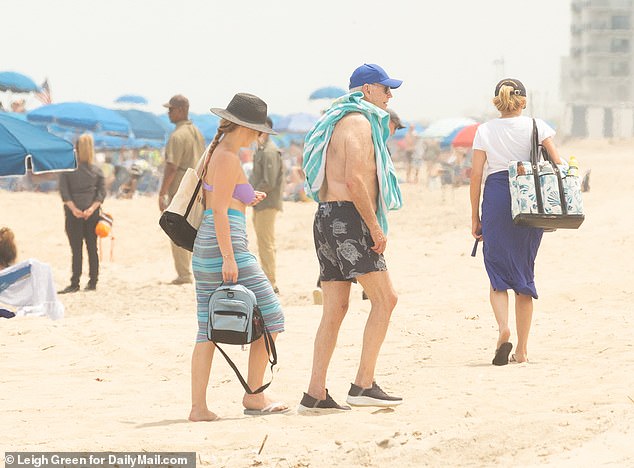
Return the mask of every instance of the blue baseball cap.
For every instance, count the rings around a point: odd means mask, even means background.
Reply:
[[[388,86],[393,89],[397,88],[402,84],[402,80],[393,79],[389,77],[383,68],[376,64],[364,64],[354,70],[350,78],[349,89],[352,89],[367,84],[379,84]]]

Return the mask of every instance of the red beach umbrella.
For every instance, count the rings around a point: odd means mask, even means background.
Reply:
[[[480,124],[476,123],[477,124],[470,125],[463,128],[457,133],[451,143],[451,147],[471,147],[474,139],[477,128]]]

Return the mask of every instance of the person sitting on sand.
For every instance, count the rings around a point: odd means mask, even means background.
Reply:
[[[35,259],[29,259],[16,263],[17,255],[17,248],[13,231],[7,227],[1,227],[0,232],[0,306],[2,317],[9,318],[16,316],[30,315],[39,316],[47,316],[53,320],[62,318],[64,314],[64,305],[57,299],[50,266]]]

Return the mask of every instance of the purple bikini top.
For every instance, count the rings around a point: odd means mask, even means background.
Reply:
[[[247,205],[253,202],[255,198],[255,193],[253,187],[248,183],[244,183],[242,184],[236,184],[232,196],[232,198],[236,199]],[[203,181],[202,184],[205,191],[213,192],[213,186],[208,184]]]

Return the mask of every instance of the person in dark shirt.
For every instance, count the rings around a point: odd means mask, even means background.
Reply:
[[[95,230],[96,225],[99,219],[99,209],[105,198],[105,180],[101,169],[94,165],[94,142],[91,134],[84,134],[79,137],[76,148],[78,161],[78,167],[75,171],[61,173],[59,179],[59,188],[64,205],[65,219],[65,227],[72,253],[72,273],[70,285],[58,293],[63,294],[79,291],[83,259],[83,243],[85,242],[88,254],[89,264],[89,281],[84,290],[95,290],[97,285],[99,269],[99,261],[97,249],[97,236]]]
[[[253,223],[257,238],[259,256],[262,268],[273,287],[274,293],[279,293],[276,281],[276,258],[275,221],[277,213],[283,209],[283,201],[282,196],[284,180],[284,166],[280,151],[267,133],[262,133],[258,138],[258,149],[253,158],[253,171],[249,180],[255,190],[266,193],[266,198],[253,207]],[[265,121],[272,128],[272,120],[268,116]]]

